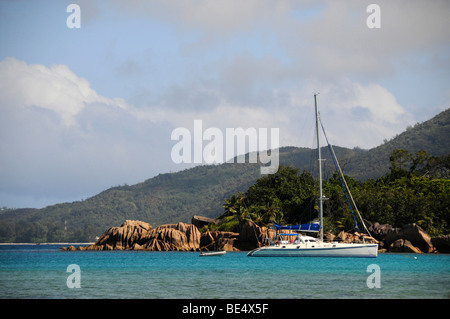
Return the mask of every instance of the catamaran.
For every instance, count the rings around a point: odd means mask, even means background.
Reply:
[[[368,243],[357,243],[325,242],[323,235],[323,201],[327,199],[322,194],[322,163],[320,143],[319,125],[319,121],[325,136],[328,142],[323,126],[321,122],[317,105],[317,94],[314,95],[316,126],[316,133],[318,153],[319,179],[319,223],[314,223],[285,226],[274,223],[277,231],[284,230],[288,230],[295,231],[295,233],[282,233],[281,236],[293,236],[294,240],[284,241],[282,240],[273,242],[268,246],[259,247],[249,252],[247,256],[256,257],[360,257],[373,258],[377,257],[378,248],[378,244]],[[333,149],[330,143],[328,143],[334,163],[338,172],[339,177],[357,228],[359,230],[350,202],[351,200],[366,232],[370,235],[358,210],[357,209],[339,165]],[[301,232],[319,232],[319,237],[301,235]]]

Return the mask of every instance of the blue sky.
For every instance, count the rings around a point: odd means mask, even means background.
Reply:
[[[318,91],[323,121],[333,144],[370,149],[401,132],[408,126],[428,119],[449,107],[450,93],[450,23],[447,16],[450,8],[449,1],[376,1],[381,10],[381,29],[369,29],[365,21],[370,14],[365,10],[372,1],[217,0],[116,1],[0,1],[0,207],[42,207],[49,204],[86,198],[112,186],[137,183],[161,173],[178,171],[190,166],[172,163],[170,152],[175,143],[171,139],[171,132],[178,127],[192,128],[195,119],[202,119],[204,127],[227,128],[280,128],[280,146],[290,145],[312,147],[313,93]],[[80,6],[81,28],[68,29],[66,7],[73,2]]]

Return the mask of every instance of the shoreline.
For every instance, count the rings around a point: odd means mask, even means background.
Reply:
[[[59,243],[0,243],[0,246],[5,246],[9,245],[22,246],[31,245],[35,246],[48,245],[91,245],[95,243],[61,243],[57,242]],[[381,251],[379,249],[378,254],[403,254],[408,255],[406,254],[428,255],[443,255],[450,254],[450,253],[444,252],[426,252],[428,253],[423,252],[419,253],[407,252],[401,252]],[[171,251],[167,251],[170,252],[190,252],[188,251],[178,251],[175,250]],[[133,251],[132,249],[128,249],[126,250],[115,250],[118,251]],[[245,250],[240,250],[242,251],[237,251],[240,252],[249,252]],[[139,250],[142,251],[152,251],[150,250]],[[95,250],[98,251],[104,251],[102,250]],[[194,252],[199,252],[197,251],[191,251]]]

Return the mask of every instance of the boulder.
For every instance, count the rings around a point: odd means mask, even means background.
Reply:
[[[207,225],[213,224],[217,224],[221,221],[220,220],[202,216],[194,215],[191,220],[191,223],[197,227],[197,228],[201,228]]]
[[[391,225],[387,224],[380,224],[377,222],[374,223],[370,223],[370,225],[368,228],[369,231],[376,240],[380,241],[384,241],[387,235],[391,232],[395,230]]]
[[[399,239],[392,243],[391,243],[389,247],[389,251],[394,252],[399,252],[418,253],[422,253],[422,251],[416,247],[414,247],[408,240],[400,239]]]
[[[257,240],[257,235],[255,227],[257,227],[250,221],[244,221],[239,224],[239,233],[238,240],[241,242],[256,242]]]
[[[329,242],[330,242],[334,241],[336,237],[333,233],[329,232],[325,232],[327,233],[324,233],[324,241]]]
[[[200,250],[217,251],[222,250],[231,251],[238,250],[234,246],[236,240],[239,234],[232,232],[214,231],[206,232],[201,235],[200,240]]]
[[[147,243],[144,248],[145,250],[158,251],[171,251],[173,250],[178,251],[178,249],[176,247],[172,246],[165,242],[161,240],[154,238],[147,242]]]
[[[215,239],[212,233],[213,232],[206,232],[202,234],[201,233],[200,242],[200,249],[205,249],[212,250],[207,247],[210,247],[215,241]]]
[[[257,247],[262,246],[267,243],[266,239],[275,240],[276,236],[276,231],[265,227],[261,227],[256,225],[250,221],[245,221],[240,223],[238,233],[233,232],[213,231],[202,233],[200,240],[200,250],[224,250],[228,251],[251,250]]]
[[[124,250],[131,249],[135,243],[142,244],[142,239],[150,230],[153,227],[148,223],[141,221],[126,220],[120,227],[112,227],[105,232],[97,241],[94,245],[97,246],[102,246],[104,250]]]
[[[364,233],[360,233],[356,231],[352,234],[353,233],[348,233],[344,231],[342,231],[335,236],[332,233],[328,232],[324,234],[324,240],[327,241],[336,241],[346,243],[362,243],[360,242],[369,243],[375,243],[379,244],[379,241],[372,237]]]
[[[191,224],[181,223],[164,225],[154,228],[148,223],[140,221],[135,221],[127,220],[124,224],[119,227],[111,227],[99,238],[95,244],[85,247],[84,250],[143,250],[166,251],[174,250],[175,251],[187,251],[198,250],[200,246],[200,233],[197,227]]]
[[[137,243],[135,243],[132,248],[132,250],[144,250],[144,248],[140,245]]]
[[[94,244],[87,246],[84,247],[84,250],[103,250],[103,246],[99,246]]]
[[[199,249],[200,245],[200,239],[201,235],[197,227],[191,224],[181,223],[173,224],[163,225],[150,230],[144,238],[146,243],[143,247],[150,250],[165,251],[194,251]]]
[[[396,228],[386,234],[385,243],[388,247],[393,243],[399,239],[403,239],[408,241],[415,247],[419,248],[423,252],[427,253],[435,251],[433,245],[431,241],[431,237],[419,226],[415,223],[411,224],[408,224],[400,228]]]
[[[342,231],[338,233],[335,239],[337,241],[344,242],[342,243],[347,243],[352,242],[353,238],[353,235],[344,231]]]
[[[366,243],[375,243],[380,245],[378,246],[381,246],[381,242],[380,242],[371,236],[370,236],[366,234],[361,234],[360,240]]]
[[[221,251],[235,251],[237,250],[234,246],[235,239],[229,238],[220,238],[218,242],[217,241],[217,246],[216,250]]]
[[[373,237],[379,241],[380,247],[390,247],[393,243],[399,239],[403,239],[408,241],[415,247],[419,249],[423,252],[434,252],[434,246],[431,240],[431,238],[421,227],[414,223],[405,225],[400,228],[394,228],[388,224],[381,224],[377,223],[370,224],[369,230]]]
[[[450,234],[447,234],[447,235],[436,237],[431,238],[431,241],[436,250],[441,253],[450,253]]]
[[[272,229],[268,229],[267,227],[261,227],[257,225],[250,221],[245,221],[240,223],[239,228],[239,235],[235,243],[235,247],[240,250],[251,250],[257,247],[262,246],[268,243],[267,239],[268,240],[276,240],[276,231]]]

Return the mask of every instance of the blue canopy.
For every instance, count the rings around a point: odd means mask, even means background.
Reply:
[[[320,230],[320,226],[318,223],[302,224],[298,225],[294,225],[286,226],[280,225],[274,222],[275,223],[273,223],[277,230],[293,230],[304,231],[317,232]]]

